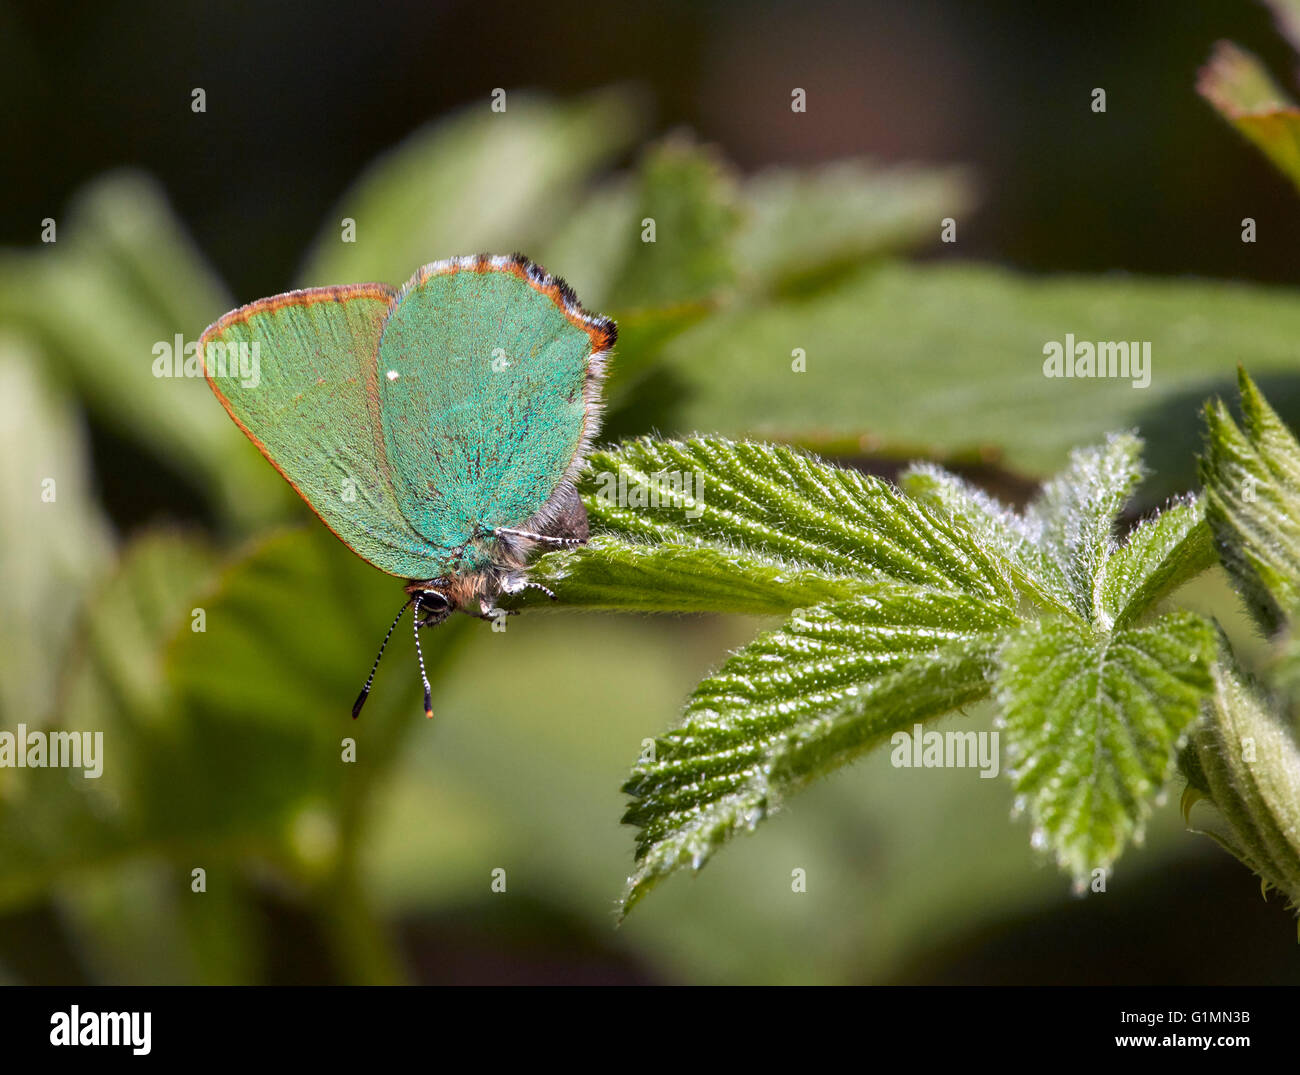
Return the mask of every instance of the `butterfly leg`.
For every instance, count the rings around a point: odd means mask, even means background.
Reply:
[[[502,616],[518,615],[518,610],[499,607],[494,604],[487,598],[482,598],[479,603],[481,612],[470,614],[489,622],[497,622]]]
[[[507,594],[518,594],[529,588],[537,589],[544,593],[552,600],[557,600],[555,593],[547,587],[537,582],[530,580],[521,573],[506,575],[500,582],[500,592]]]

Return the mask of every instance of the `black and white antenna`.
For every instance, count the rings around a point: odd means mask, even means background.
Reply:
[[[370,692],[376,672],[387,645],[398,623],[408,607],[416,601],[416,597],[410,597],[401,608],[389,628],[382,643],[365,683],[352,708],[352,719],[358,718]],[[428,707],[428,689],[426,680],[426,710]],[[417,648],[418,646],[418,623],[417,624]],[[418,621],[418,602],[416,616]],[[423,663],[421,658],[421,667]]]

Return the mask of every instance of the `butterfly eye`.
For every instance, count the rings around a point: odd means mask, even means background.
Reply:
[[[438,612],[448,611],[451,607],[450,601],[442,592],[434,590],[426,590],[419,593],[420,604],[422,609]]]

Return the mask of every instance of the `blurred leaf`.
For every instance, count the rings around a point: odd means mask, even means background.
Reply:
[[[943,218],[960,219],[974,201],[966,174],[957,169],[931,169],[907,166],[884,168],[866,160],[847,160],[808,169],[779,168],[762,172],[745,183],[743,192],[749,218],[737,244],[737,256],[745,274],[768,288],[790,288],[877,255],[938,239]]]
[[[206,832],[247,851],[261,845],[310,888],[343,980],[371,983],[400,981],[401,973],[384,928],[374,919],[358,862],[376,785],[393,764],[405,735],[435,735],[439,725],[422,720],[411,630],[395,632],[366,709],[356,722],[348,715],[377,644],[405,596],[395,582],[364,563],[320,527],[280,534],[251,551],[226,572],[219,587],[204,602],[207,631],[177,635],[168,657],[168,680],[185,717],[181,744],[192,778],[181,788],[170,782],[152,789],[178,839]],[[458,619],[424,635],[425,665],[434,684],[453,656],[464,624]],[[355,741],[355,760],[344,758],[345,740]]]
[[[187,617],[186,597],[202,585],[212,565],[211,553],[193,540],[158,533],[134,541],[114,570],[101,571],[93,601],[81,606],[71,657],[59,660],[63,681],[49,693],[59,699],[50,728],[102,735],[102,775],[89,779],[79,770],[0,770],[13,778],[0,805],[0,859],[6,867],[0,878],[0,904],[26,899],[82,873],[113,866],[129,855],[150,855],[158,821],[147,794],[152,764],[160,767],[151,780],[174,783],[176,771],[156,743],[165,733],[169,705],[159,659],[161,642]]]
[[[402,733],[417,730],[430,735],[437,726],[412,719],[422,713],[412,693],[419,686],[409,628],[396,634],[363,717],[354,722],[348,713],[385,629],[405,597],[399,584],[375,571],[319,527],[282,533],[258,545],[225,572],[218,587],[201,602],[206,614],[206,631],[183,631],[174,638],[167,662],[167,680],[185,717],[177,747],[195,759],[195,773],[181,788],[170,781],[150,789],[167,815],[157,822],[178,833],[252,831],[273,834],[296,847],[293,824],[301,811],[318,807],[361,810],[370,782],[390,763]],[[431,670],[442,668],[460,626],[454,622],[427,639],[425,662]],[[344,737],[357,740],[357,762],[344,764],[340,757]],[[237,794],[232,794],[231,774],[238,774]]]
[[[227,417],[194,365],[194,376],[157,376],[156,365],[175,371],[175,344],[193,345],[204,327],[232,304],[190,243],[156,183],[134,173],[118,173],[97,181],[81,193],[60,226],[58,242],[38,251],[7,251],[0,255],[0,323],[16,326],[36,339],[100,421],[123,436],[142,444],[210,497],[225,516],[245,526],[284,514],[294,498]]]
[[[1201,402],[1237,362],[1294,375],[1294,341],[1300,337],[1300,305],[1291,291],[1201,282],[1067,278],[1035,280],[981,265],[909,266],[892,264],[859,275],[812,300],[778,302],[762,309],[730,308],[690,329],[667,344],[664,367],[680,384],[680,402],[660,428],[664,433],[705,429],[727,436],[784,440],[796,443],[838,437],[855,444],[869,436],[875,453],[942,456],[997,444],[1005,466],[1030,474],[1051,474],[1065,462],[1073,445],[1093,441],[1118,426],[1160,431],[1158,442],[1175,444],[1197,435]],[[1150,387],[1138,388],[1122,378],[1048,378],[1043,374],[1044,344],[1063,341],[1069,332],[1079,341],[1150,341],[1152,354]],[[1192,461],[1172,457],[1147,494],[1160,500],[1196,481]],[[804,350],[807,372],[792,372],[792,350]]]
[[[605,389],[606,411],[602,424],[602,437],[607,441],[616,441],[644,434],[671,416],[679,405],[681,391],[678,379],[661,362],[664,348],[674,339],[712,313],[712,308],[703,302],[656,309],[635,310],[620,316],[617,321],[619,336]]]
[[[89,962],[93,982],[118,985],[194,984],[255,984],[264,970],[260,963],[264,941],[256,929],[258,909],[252,905],[245,887],[229,874],[211,873],[202,894],[191,893],[189,870],[147,858],[128,861],[110,871],[84,872],[56,889],[58,905],[80,952]]]
[[[1280,89],[1255,57],[1229,42],[1219,41],[1198,79],[1197,89],[1225,119],[1267,156],[1275,166],[1296,186],[1300,188],[1300,110],[1286,93]]]
[[[1272,10],[1277,28],[1295,49],[1300,50],[1300,0],[1264,0],[1268,7]]]
[[[1070,623],[1031,625],[1012,637],[999,653],[996,692],[1001,708],[1018,807],[1027,806],[1035,827],[1032,841],[1037,848],[1054,850],[1058,863],[1073,876],[1076,889],[1085,892],[1094,870],[1109,870],[1130,837],[1141,839],[1153,802],[1172,776],[1176,752],[1209,689],[1215,642],[1213,627],[1200,617],[1178,612],[1147,626],[1098,635]]]
[[[736,280],[733,241],[742,220],[734,178],[715,153],[679,135],[647,148],[632,179],[609,182],[579,211],[546,251],[548,263],[574,267],[564,271],[587,307],[613,313],[619,324],[619,340],[605,395],[609,407],[604,434],[611,439],[643,433],[654,426],[659,413],[674,406],[672,379],[664,377],[659,362],[664,347],[687,328],[708,316]],[[653,242],[644,238],[653,227]]]
[[[639,236],[639,218],[636,214],[638,191],[635,175],[626,175],[610,179],[593,189],[559,225],[557,230],[543,241],[537,254],[539,262],[559,274],[573,287],[586,309],[602,312]],[[624,352],[624,324],[620,323],[619,358]]]
[[[128,863],[112,871],[88,872],[55,888],[64,928],[71,934],[78,954],[86,964],[91,982],[129,985],[193,982],[197,976],[189,963],[184,936],[178,925],[173,889],[184,884],[152,861]],[[229,948],[239,949],[241,937],[231,936]]]
[[[100,576],[110,560],[113,537],[90,493],[92,479],[84,433],[74,408],[38,371],[44,366],[40,352],[10,334],[0,334],[0,500],[6,506],[0,517],[0,657],[0,723],[12,730],[20,721],[37,727],[48,717],[65,651],[83,598],[98,588]],[[0,769],[0,790],[12,774]]]
[[[420,131],[369,168],[343,197],[322,226],[301,275],[302,287],[371,281],[401,284],[424,264],[445,257],[481,252],[506,253],[540,244],[577,208],[579,186],[596,170],[629,146],[640,125],[638,101],[623,89],[596,91],[574,103],[558,103],[511,90],[504,112],[492,112],[488,100]],[[356,242],[342,242],[341,222],[348,217],[356,222]],[[546,267],[563,276],[567,266],[558,264]]]
[[[199,546],[161,534],[134,543],[119,572],[102,584],[83,631],[82,655],[69,669],[62,726],[104,732],[105,773],[98,781],[70,772],[42,779],[39,797],[32,775],[9,791],[0,814],[0,902],[12,903],[57,886],[91,934],[105,918],[65,884],[90,875],[107,899],[116,889],[115,869],[127,863],[164,859],[170,869],[159,897],[181,915],[172,925],[195,945],[187,980],[239,980],[254,972],[252,957],[230,948],[247,927],[246,878],[271,873],[317,906],[346,979],[391,980],[396,974],[355,876],[357,848],[375,780],[391,764],[403,731],[436,728],[418,718],[410,638],[395,637],[389,661],[411,658],[405,691],[383,675],[362,720],[353,723],[348,712],[379,637],[404,594],[324,533],[292,531],[261,544],[226,570],[216,588],[198,596],[210,561]],[[202,909],[187,907],[189,871],[198,865],[207,870],[212,891],[227,895]],[[454,649],[458,624],[426,641],[426,664],[434,677]],[[356,740],[356,762],[342,760],[344,738]],[[212,948],[212,937],[229,935],[226,948]],[[166,665],[162,664],[163,642],[173,638]]]
[[[1206,450],[1202,462],[1202,478],[1206,487],[1207,518],[1213,530],[1221,559],[1260,624],[1271,633],[1300,610],[1300,445],[1242,368],[1239,373],[1243,423],[1239,428],[1221,399],[1207,405],[1205,412],[1208,431]]]
[[[610,440],[639,435],[670,421],[680,402],[679,380],[660,362],[665,347],[724,303],[740,303],[741,317],[760,309],[768,300],[765,289],[828,287],[838,276],[866,259],[935,236],[943,213],[964,210],[972,200],[961,172],[903,168],[885,171],[862,161],[843,162],[808,171],[772,170],[740,184],[711,148],[697,146],[679,134],[651,147],[642,157],[635,177],[610,182],[598,191],[546,248],[545,263],[560,265],[588,306],[614,314],[621,334],[605,397],[610,402],[605,431]],[[656,242],[642,241],[642,230],[653,219]]]
[[[165,823],[169,802],[152,799],[151,791],[173,781],[174,766],[185,762],[173,755],[180,717],[164,673],[163,654],[167,641],[193,623],[193,609],[217,576],[217,556],[203,539],[189,534],[159,530],[144,533],[130,542],[112,573],[102,580],[94,602],[85,609],[72,662],[68,666],[61,692],[62,724],[77,728],[103,731],[114,761],[89,788],[100,805],[91,808],[103,818],[112,817],[124,832],[149,836]]]
[[[630,311],[701,304],[742,281],[751,290],[795,288],[803,293],[868,259],[937,239],[942,219],[968,210],[974,200],[964,171],[906,166],[884,168],[866,160],[839,161],[809,169],[774,168],[741,182],[712,148],[693,144],[686,135],[674,135],[646,150],[634,174],[611,180],[595,190],[544,247],[544,263],[558,266],[589,307],[614,313],[622,325]],[[656,221],[656,243],[642,242],[643,219]]]
[[[1280,88],[1257,58],[1227,41],[1220,41],[1216,45],[1210,61],[1202,71],[1198,89],[1205,97],[1230,119],[1245,113],[1266,113],[1295,107],[1287,93]]]
[[[624,222],[630,253],[606,302],[614,310],[672,307],[708,301],[733,284],[736,275],[731,246],[742,220],[733,178],[715,152],[692,144],[686,137],[676,136],[648,149],[638,172],[634,214]],[[653,241],[645,238],[653,228]]]

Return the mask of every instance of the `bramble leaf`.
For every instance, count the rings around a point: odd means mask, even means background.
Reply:
[[[1176,613],[1148,626],[1095,635],[1064,623],[1032,625],[1015,634],[999,653],[996,687],[1018,807],[1028,809],[1034,825],[1033,845],[1050,850],[1082,891],[1094,869],[1108,869],[1131,836],[1139,838],[1153,801],[1172,775],[1177,750],[1209,688],[1216,636],[1209,622],[1187,613]]]
[[[1208,797],[1228,824],[1228,831],[1208,833],[1270,885],[1283,891],[1295,908],[1300,908],[1300,749],[1297,745],[1296,702],[1300,673],[1300,649],[1295,641],[1300,594],[1300,446],[1244,371],[1239,372],[1243,418],[1240,427],[1218,399],[1206,408],[1208,442],[1201,463],[1207,515],[1223,563],[1260,625],[1274,637],[1276,651],[1268,682],[1256,685],[1240,670],[1226,642],[1221,646],[1212,704],[1181,762],[1189,781],[1185,808],[1201,796]]]
[[[585,549],[543,557],[533,571],[571,605],[665,611],[794,612],[785,624],[740,650],[693,692],[680,726],[658,740],[623,789],[633,797],[623,820],[639,827],[636,867],[624,896],[625,912],[659,879],[684,865],[697,869],[732,835],[753,828],[797,788],[851,760],[897,729],[937,717],[996,692],[1012,744],[1023,760],[1014,779],[1037,824],[1035,842],[1082,882],[1094,868],[1107,868],[1142,825],[1173,771],[1174,755],[1210,686],[1214,628],[1199,616],[1176,614],[1133,626],[1166,594],[1210,564],[1212,547],[1198,501],[1182,501],[1136,527],[1121,547],[1114,536],[1119,514],[1141,475],[1138,438],[1123,433],[1072,454],[1070,465],[1020,514],[932,465],[913,468],[903,478],[906,489],[779,447],[702,437],[683,442],[639,440],[594,456],[580,487],[596,537]]]
[[[780,612],[856,593],[863,583],[889,580],[966,593],[997,602],[1012,601],[1013,590],[1003,562],[942,513],[914,501],[884,480],[833,466],[786,447],[733,442],[720,438],[698,438],[686,441],[632,441],[614,451],[594,453],[581,486],[595,539],[587,549],[542,558],[533,576],[556,589],[567,604],[663,611]]]
[[[1293,908],[1300,908],[1300,730],[1269,704],[1265,695],[1240,672],[1225,646],[1214,669],[1214,689],[1209,717],[1193,735],[1189,759],[1185,754],[1183,764],[1189,778],[1189,788],[1207,796],[1230,826],[1228,832],[1207,832],[1269,885],[1285,893]]]
[[[1100,611],[1103,619],[1118,628],[1127,625],[1185,582],[1212,566],[1216,558],[1211,532],[1204,518],[1204,505],[1201,499],[1185,499],[1174,502],[1135,527],[1125,543],[1107,560],[1099,581]]]
[[[1262,626],[1271,633],[1300,607],[1300,444],[1265,400],[1244,370],[1239,374],[1243,419],[1239,427],[1221,400],[1207,406],[1208,443],[1201,466],[1206,498],[1206,515],[1218,546],[1219,556]]]
[[[1104,445],[1072,450],[1068,468],[1045,484],[1041,493],[1026,510],[1022,522],[1034,548],[1038,548],[1045,581],[1072,606],[1084,622],[1092,622],[1099,612],[1098,583],[1102,565],[1115,549],[1115,520],[1141,478],[1140,440],[1132,434],[1111,435]]]
[[[639,827],[636,871],[629,880],[622,908],[629,910],[657,880],[681,866],[701,867],[712,852],[736,832],[752,828],[779,806],[785,794],[873,747],[894,731],[976,701],[988,693],[988,677],[996,644],[1015,619],[1008,609],[982,598],[884,582],[856,599],[797,612],[782,628],[760,636],[699,685],[688,704],[682,725],[657,740],[654,756],[641,761],[623,790],[634,797],[623,820]]]

